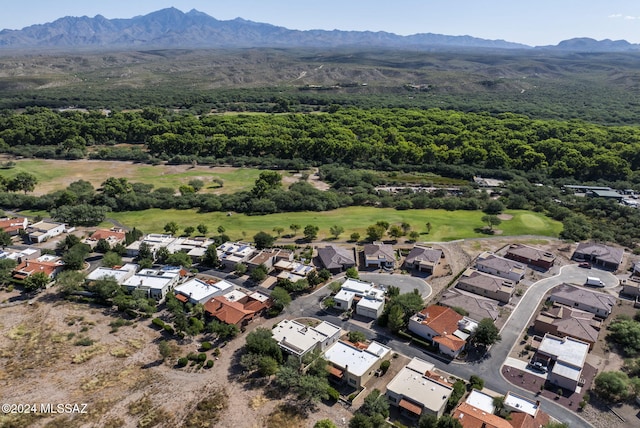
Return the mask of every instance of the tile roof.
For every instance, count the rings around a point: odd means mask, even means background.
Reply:
[[[385,260],[389,262],[395,262],[395,252],[392,245],[381,243],[383,242],[374,242],[373,244],[364,244],[364,254],[367,259],[372,259]]]
[[[225,323],[236,325],[242,322],[247,317],[268,306],[266,302],[260,302],[254,299],[249,296],[245,299],[238,301],[231,301],[223,296],[216,296],[205,303],[204,306],[205,310],[212,316]]]
[[[91,235],[90,239],[96,241],[101,239],[110,240],[124,241],[125,237],[125,233],[124,231],[105,229],[98,229]]]
[[[578,302],[585,305],[610,311],[616,302],[616,298],[608,294],[585,289],[581,287],[574,286],[564,283],[555,288],[553,293],[550,296],[550,300],[554,301],[556,299],[565,299],[572,302]]]
[[[405,263],[409,264],[413,264],[416,262],[424,262],[427,264],[437,264],[443,254],[442,250],[419,246],[416,245],[410,252],[405,259]]]
[[[619,265],[622,261],[624,252],[622,248],[607,246],[607,245],[591,242],[587,243],[579,243],[574,254],[581,255],[587,255],[591,257],[595,257],[596,259],[607,263],[611,263]]]
[[[438,343],[444,346],[453,351],[458,351],[464,347],[466,341],[461,339],[457,337],[452,334],[447,334],[442,336],[437,336],[433,338],[433,341]]]
[[[444,335],[455,332],[458,328],[458,322],[464,317],[448,307],[436,305],[431,305],[420,312],[424,317],[421,323],[428,326],[440,335]]]
[[[463,402],[456,409],[453,415],[453,418],[457,419],[464,428],[512,428],[511,424],[506,420],[498,416],[473,407],[467,403]]]
[[[552,262],[556,259],[554,255],[546,251],[536,248],[520,244],[512,244],[507,251],[507,258],[509,254],[511,254],[530,259],[533,261],[539,261]]]
[[[442,305],[450,307],[458,307],[462,308],[468,312],[470,318],[478,321],[484,318],[490,318],[494,320],[498,318],[499,314],[499,304],[497,300],[486,298],[454,288],[447,291],[442,297],[439,302]]]
[[[355,265],[355,256],[353,250],[343,248],[336,246],[330,245],[323,248],[318,248],[318,256],[326,269],[339,269],[346,265]]]
[[[511,412],[511,418],[509,422],[513,428],[539,428],[546,425],[550,420],[549,415],[541,411],[538,411],[535,418],[527,413],[519,412]]]
[[[476,288],[493,292],[503,291],[508,292],[513,292],[514,283],[502,277],[496,276],[478,271],[470,268],[466,270],[460,278],[458,282],[462,284],[466,284]]]

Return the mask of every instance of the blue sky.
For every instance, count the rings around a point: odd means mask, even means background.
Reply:
[[[29,25],[50,22],[62,16],[93,16],[100,14],[108,18],[128,18],[173,6],[185,12],[196,9],[221,20],[233,19],[237,17],[282,26],[293,29],[358,30],[386,31],[398,34],[433,33],[449,35],[467,35],[488,39],[500,39],[536,46],[552,44],[574,37],[589,37],[597,39],[624,39],[633,43],[640,43],[640,0],[538,0],[525,2],[521,0],[317,0],[313,2],[302,0],[110,0],[106,1],[86,0],[27,0],[19,1],[3,0],[0,16],[0,28],[19,29]]]

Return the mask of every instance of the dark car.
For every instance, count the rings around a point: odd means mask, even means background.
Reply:
[[[547,367],[546,367],[540,362],[534,362],[530,364],[529,363],[529,367],[534,370],[543,373],[547,373]]]
[[[580,262],[578,266],[582,268],[591,269],[592,266],[591,265],[589,262],[582,262],[581,264]]]

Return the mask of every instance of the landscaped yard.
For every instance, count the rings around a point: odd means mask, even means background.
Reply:
[[[484,226],[481,220],[484,213],[477,211],[413,210],[397,210],[389,208],[357,207],[349,207],[336,210],[323,212],[308,212],[282,213],[259,216],[236,214],[229,216],[225,213],[218,212],[201,214],[194,210],[164,210],[156,209],[134,212],[109,213],[109,217],[116,219],[128,227],[136,227],[147,233],[162,232],[166,222],[175,221],[182,228],[202,223],[207,225],[210,231],[215,231],[218,226],[223,226],[231,239],[249,239],[260,230],[272,233],[273,227],[284,227],[284,234],[290,233],[289,226],[294,223],[299,224],[303,229],[308,223],[319,227],[319,239],[330,238],[329,228],[334,225],[340,225],[345,229],[340,239],[347,239],[351,233],[358,232],[364,239],[367,226],[383,220],[392,224],[409,223],[412,229],[421,233],[419,241],[437,242],[488,236],[475,230]],[[514,217],[503,222],[496,228],[502,230],[502,235],[530,235],[557,236],[562,229],[562,224],[539,213],[515,210],[506,212]],[[426,223],[431,223],[431,232],[427,234]],[[302,230],[298,230],[297,236],[302,237]]]

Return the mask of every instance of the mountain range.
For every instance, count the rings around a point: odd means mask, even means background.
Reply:
[[[233,20],[218,20],[194,9],[186,13],[174,8],[166,8],[149,14],[128,19],[108,19],[100,15],[93,17],[63,17],[50,23],[34,25],[18,30],[0,30],[0,50],[51,50],[89,49],[96,50],[167,48],[242,48],[255,47],[288,48],[312,47],[317,48],[354,47],[373,47],[421,50],[484,49],[537,49],[584,52],[611,52],[640,51],[640,45],[621,40],[596,40],[588,38],[577,38],[563,41],[554,46],[532,46],[500,40],[490,40],[466,36],[455,36],[427,33],[402,36],[387,32],[324,30],[292,30],[282,27],[237,18]]]

